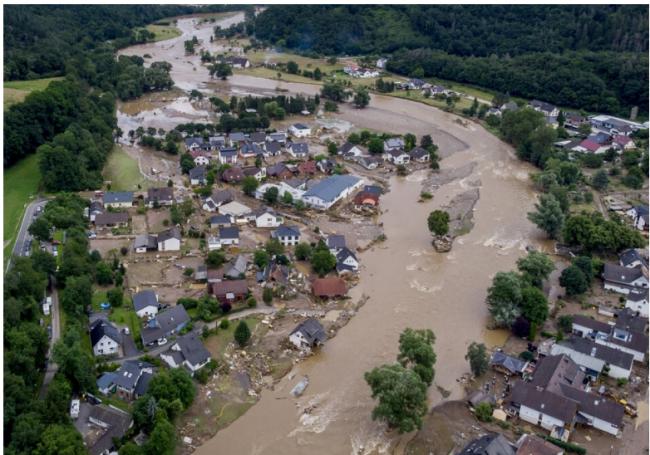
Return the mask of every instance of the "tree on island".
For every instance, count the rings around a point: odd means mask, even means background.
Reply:
[[[475,377],[479,377],[483,375],[488,369],[489,363],[486,346],[482,343],[473,342],[469,345],[465,359],[469,361],[472,373]]]
[[[440,210],[436,210],[431,212],[427,220],[429,229],[434,235],[439,236],[443,236],[449,233],[449,222],[450,218],[448,213],[444,211]]]

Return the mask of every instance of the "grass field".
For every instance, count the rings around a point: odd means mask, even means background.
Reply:
[[[146,181],[140,172],[137,161],[118,146],[116,146],[109,156],[104,169],[104,176],[105,180],[111,181],[111,190],[120,191],[137,190],[139,185],[146,188]]]
[[[433,98],[428,98],[423,95],[417,90],[412,90],[408,91],[402,90],[398,90],[387,95],[420,102],[442,109],[447,108],[446,102],[442,100],[438,100]],[[452,111],[455,112],[459,112],[466,108],[471,107],[472,101],[462,97],[455,105]]]
[[[4,100],[3,105],[5,110],[12,105],[23,101],[24,99],[30,92],[38,90],[43,90],[53,81],[62,79],[62,77],[55,77],[53,78],[49,78],[29,80],[19,81],[8,81],[4,82]]]
[[[132,309],[132,303],[129,298],[125,298],[122,307],[118,308],[112,308],[109,319],[117,324],[126,325],[129,327],[131,335],[136,342],[140,339],[140,334],[141,322],[137,315]]]
[[[150,24],[145,28],[150,32],[155,33],[155,38],[151,41],[155,42],[162,41],[174,38],[180,36],[182,33],[176,26],[172,25],[162,25]]]
[[[37,155],[32,154],[13,166],[4,171],[4,241],[5,245],[4,247],[5,259],[9,257],[15,241],[15,237],[21,222],[25,206],[32,197],[37,193],[40,180],[40,174]]]

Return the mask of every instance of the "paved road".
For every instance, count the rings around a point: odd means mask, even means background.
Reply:
[[[61,334],[60,319],[60,308],[58,296],[58,293],[55,286],[53,286],[52,299],[51,314],[52,338],[51,336],[47,357],[48,360],[47,367],[40,393],[40,397],[44,398],[49,384],[58,370],[58,366],[52,360],[53,347],[60,338]]]
[[[12,253],[12,255],[19,256],[23,254],[25,243],[32,238],[28,231],[28,229],[34,219],[34,215],[36,212],[38,207],[43,207],[47,204],[48,200],[44,198],[37,198],[27,206],[24,212],[23,217],[16,239]],[[11,263],[11,257],[7,262],[7,271],[9,270]]]

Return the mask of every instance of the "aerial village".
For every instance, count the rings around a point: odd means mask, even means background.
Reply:
[[[86,194],[89,248],[117,262],[123,273],[124,302],[115,307],[107,289],[95,293],[89,313],[89,336],[93,354],[105,370],[96,380],[98,395],[72,401],[71,412],[92,455],[109,453],[115,438],[122,438],[132,424],[131,415],[110,403],[132,401],[145,395],[152,377],[164,369],[184,369],[199,382],[199,402],[207,407],[211,396],[220,395],[220,404],[234,400],[247,409],[268,388],[329,340],[365,303],[348,297],[364,265],[359,254],[384,240],[379,220],[389,175],[405,175],[431,166],[432,153],[423,146],[408,146],[406,137],[381,135],[381,150],[370,151],[357,138],[334,137],[312,121],[309,110],[290,122],[285,131],[267,130],[209,135],[184,134],[181,152],[192,157],[176,180],[140,191],[98,191]],[[573,433],[595,428],[598,442],[620,437],[640,411],[636,403],[647,393],[648,361],[648,249],[627,249],[616,260],[604,263],[591,300],[554,307],[562,327],[538,344],[513,335],[504,347],[490,352],[489,371],[480,381],[469,374],[459,379],[467,390],[466,406],[473,412],[485,414],[480,420],[493,431],[468,441],[461,454],[563,454],[577,449],[569,442]],[[568,112],[564,125],[573,138],[554,144],[575,154],[603,154],[612,148],[617,153],[635,148],[631,133],[648,126],[604,115],[586,116]],[[648,238],[648,207],[610,198],[607,207]],[[446,98],[459,93],[412,78],[401,88]],[[180,430],[187,451],[212,434],[195,426],[189,418]],[[559,108],[539,100],[528,105],[543,114],[550,125],[557,125]],[[381,59],[373,70],[351,65],[344,72],[355,78],[376,77],[386,63]],[[510,101],[487,112],[494,117],[522,107]],[[242,383],[247,393],[235,396],[222,385],[228,381]],[[226,60],[233,67],[246,68],[251,64],[242,56]],[[555,253],[570,259],[576,254],[559,243]],[[293,392],[298,397],[310,382],[305,376]],[[51,314],[52,296],[42,301],[44,315]],[[565,443],[566,452],[538,435]],[[56,254],[62,240],[56,240],[48,247]]]

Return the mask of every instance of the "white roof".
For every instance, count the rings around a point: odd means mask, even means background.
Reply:
[[[251,209],[247,206],[236,201],[231,202],[223,205],[218,208],[219,213],[234,216],[239,216],[244,215],[251,212]]]

